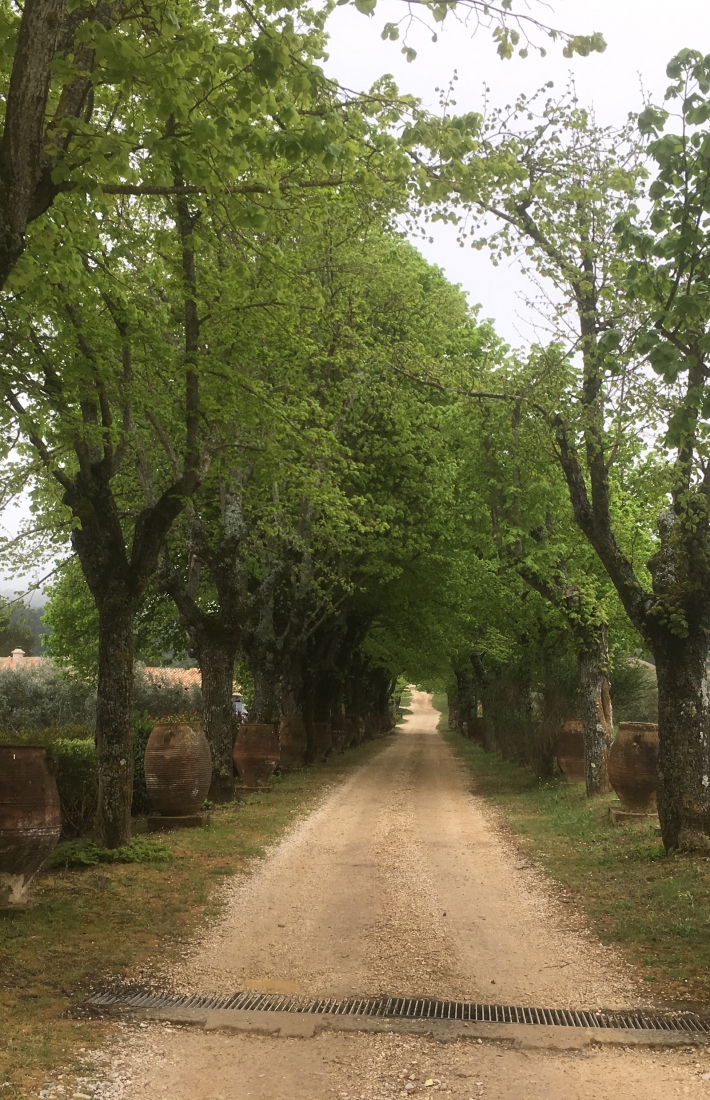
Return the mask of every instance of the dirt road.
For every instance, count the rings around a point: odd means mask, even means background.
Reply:
[[[569,911],[562,896],[505,840],[489,808],[471,793],[467,775],[435,728],[438,717],[425,693],[414,692],[411,714],[387,748],[334,792],[292,832],[246,883],[237,878],[225,917],[195,949],[172,984],[190,991],[256,990],[327,995],[378,994],[424,995],[523,1005],[595,1008],[635,1006],[647,999],[615,952],[599,944]],[[445,1043],[410,1035],[320,1034],[304,1039],[221,1033],[154,1024],[125,1028],[125,1039],[96,1095],[148,1100],[325,1100],[332,1097],[369,1100],[440,1090],[455,1098],[570,1100],[580,1097],[650,1100],[679,1096],[710,1097],[710,1056],[704,1050],[566,1049],[560,1039],[545,1049],[510,1049],[510,1045],[467,1040]]]

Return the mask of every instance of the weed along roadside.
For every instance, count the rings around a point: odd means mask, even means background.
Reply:
[[[564,890],[563,901],[581,910],[602,942],[617,945],[649,984],[649,998],[660,1007],[708,1012],[710,1001],[710,860],[702,856],[666,855],[656,829],[648,825],[609,826],[608,809],[614,794],[586,798],[584,784],[568,784],[563,778],[541,783],[530,769],[507,762],[447,728],[445,696],[436,695],[433,704],[443,713],[439,728],[471,772],[474,792],[488,799],[500,812],[501,821],[523,852],[541,866]]]
[[[185,940],[221,911],[219,885],[226,876],[248,874],[250,867],[332,784],[341,782],[389,743],[386,739],[367,743],[320,764],[274,779],[267,794],[213,809],[209,828],[175,831],[154,840],[138,836],[124,857],[141,862],[92,862],[97,851],[85,841],[70,841],[56,849],[51,865],[35,877],[28,908],[0,911],[0,1097],[23,1097],[42,1088],[48,1071],[69,1079],[86,1067],[86,1052],[106,1041],[115,1026],[112,1022],[86,1017],[81,1005],[90,989],[120,981],[143,981],[157,962],[162,967],[181,954]],[[68,860],[87,862],[62,866]]]

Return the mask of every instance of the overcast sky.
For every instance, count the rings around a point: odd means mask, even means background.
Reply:
[[[447,86],[455,70],[458,74],[455,98],[458,112],[481,110],[484,84],[488,86],[491,105],[506,105],[521,92],[533,93],[550,79],[561,93],[573,74],[580,103],[594,108],[598,123],[621,123],[642,104],[641,87],[659,103],[669,82],[664,71],[671,57],[685,46],[710,53],[710,0],[554,0],[549,4],[514,0],[514,9],[533,13],[548,24],[578,33],[602,32],[607,42],[606,52],[585,58],[564,59],[560,45],[536,37],[549,51],[544,59],[532,53],[526,59],[499,60],[489,33],[481,27],[475,35],[455,21],[446,22],[437,43],[431,43],[431,34],[422,28],[410,33],[411,44],[418,50],[417,60],[409,64],[401,54],[401,43],[383,42],[380,37],[384,22],[398,22],[407,11],[403,0],[381,0],[372,17],[363,16],[351,6],[337,7],[330,20],[331,47],[326,71],[352,90],[366,90],[381,74],[392,73],[401,91],[413,94],[434,111],[439,103],[435,88]],[[441,266],[451,280],[464,286],[472,303],[481,303],[483,316],[493,318],[499,333],[516,347],[535,338],[518,295],[525,285],[515,266],[492,267],[485,253],[459,248],[454,227],[435,224],[431,229],[435,244],[417,243],[427,258]]]
[[[661,101],[666,86],[665,67],[672,56],[685,45],[710,53],[710,0],[559,0],[548,5],[530,0],[528,10],[549,24],[578,33],[602,32],[608,44],[606,53],[569,60],[562,57],[560,44],[544,42],[549,52],[543,60],[533,53],[526,59],[499,60],[489,34],[483,27],[476,33],[448,19],[435,45],[426,29],[414,29],[409,41],[418,51],[417,60],[408,64],[400,52],[401,43],[384,42],[379,38],[385,21],[398,22],[406,12],[404,0],[381,0],[371,18],[361,15],[350,5],[336,8],[330,19],[331,46],[326,71],[343,85],[357,91],[365,90],[384,73],[393,74],[401,90],[415,95],[433,110],[438,104],[437,87],[447,87],[455,70],[459,74],[456,89],[457,111],[480,110],[484,85],[489,86],[491,104],[508,104],[521,92],[532,93],[550,79],[561,92],[573,74],[581,103],[594,108],[599,123],[620,123],[641,105],[641,86],[657,101]],[[519,296],[526,284],[514,265],[494,268],[483,253],[458,248],[453,228],[435,224],[430,230],[435,238],[433,245],[416,242],[428,258],[442,267],[451,280],[462,285],[473,303],[481,303],[483,316],[492,318],[500,334],[516,347],[535,337]],[[5,530],[16,530],[22,510],[9,509],[0,519]],[[7,594],[17,589],[27,578],[0,583],[0,592]],[[524,0],[515,0],[522,12]]]

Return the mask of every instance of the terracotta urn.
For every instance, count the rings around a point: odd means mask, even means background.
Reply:
[[[307,747],[307,735],[304,721],[301,716],[282,716],[280,720],[279,738],[280,744],[280,752],[279,767],[283,772],[296,770],[303,765]]]
[[[557,762],[569,783],[585,782],[585,762],[583,729],[581,721],[574,719],[565,722],[558,737],[557,746]]]
[[[252,788],[266,787],[280,760],[280,752],[279,735],[275,725],[270,723],[244,723],[240,728],[234,747],[233,759],[240,778],[245,787]]]
[[[325,760],[332,750],[332,734],[330,721],[324,722],[316,721],[312,723],[312,732],[314,752],[314,757],[316,762],[321,762]]]
[[[154,726],[147,743],[145,753],[145,776],[148,795],[156,813],[168,817],[190,816],[198,813],[209,791],[212,773],[212,764],[210,748],[203,731],[197,724],[159,722]]]
[[[30,881],[57,844],[61,833],[61,810],[56,781],[48,763],[45,747],[1,745],[0,750],[0,908],[22,905],[26,902]]]
[[[620,800],[622,811],[642,814],[656,812],[657,765],[659,748],[658,725],[653,723],[637,722],[621,722],[611,748],[609,758],[609,779]]]
[[[350,734],[345,717],[341,715],[335,715],[331,717],[331,727],[332,749],[332,753],[343,753],[346,746],[346,742],[349,738]]]

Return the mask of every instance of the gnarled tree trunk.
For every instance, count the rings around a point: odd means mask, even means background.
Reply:
[[[133,739],[131,721],[133,686],[133,624],[135,609],[118,593],[106,598],[99,608],[99,638],[96,731],[98,786],[98,805],[96,823],[97,838],[101,844],[111,848],[121,847],[130,841],[133,779]]]
[[[580,716],[583,729],[584,743],[586,792],[588,796],[609,792],[608,759],[613,737],[612,713],[608,675],[608,648],[606,627],[602,624],[581,650],[578,659],[580,678]]]
[[[208,797],[215,802],[228,802],[234,798],[234,779],[233,752],[236,724],[232,699],[236,644],[219,637],[210,637],[208,631],[200,631],[195,649],[202,676],[203,726],[212,754],[212,778]]]
[[[707,672],[708,641],[706,633],[694,632],[690,638],[679,638],[669,634],[663,639],[657,639],[654,649],[658,682],[659,714],[659,750],[657,798],[664,845],[669,849],[702,850],[710,846],[706,833],[710,828],[710,715],[708,703]]]

